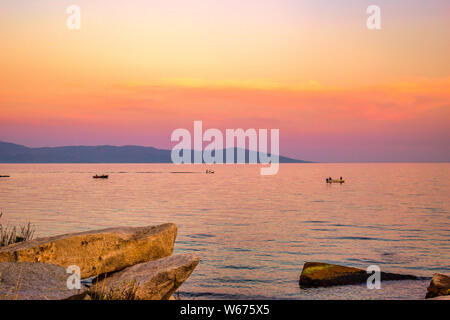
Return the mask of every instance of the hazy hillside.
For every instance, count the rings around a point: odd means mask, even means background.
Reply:
[[[152,147],[132,146],[111,146],[107,145],[101,146],[73,146],[55,147],[31,148],[11,143],[0,142],[0,163],[171,163],[171,150],[157,149]],[[308,161],[298,160],[280,156],[280,163],[303,163]],[[247,162],[249,157],[249,151],[246,149],[246,156]],[[237,149],[235,149],[235,158],[236,160]]]

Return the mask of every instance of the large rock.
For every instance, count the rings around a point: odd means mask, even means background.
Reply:
[[[70,276],[63,267],[55,265],[40,263],[34,263],[24,262],[20,263],[8,262],[0,263],[0,272],[2,275],[0,282],[0,300],[55,300],[66,299],[87,290],[82,284],[80,289],[69,290],[67,287],[67,280]]]
[[[177,232],[177,227],[170,223],[157,226],[137,227],[138,228],[129,227],[113,228],[70,234],[38,239],[10,245],[6,247],[0,248],[0,262],[40,262],[59,265],[65,267],[76,265],[80,267],[82,279],[110,272],[117,271],[136,264],[162,258],[168,256],[172,253]]]
[[[432,298],[440,296],[450,296],[450,277],[447,276],[442,274],[436,273],[433,277],[427,290],[426,298]]]
[[[303,288],[314,287],[321,287],[341,285],[348,285],[361,283],[365,283],[371,274],[368,274],[366,270],[350,267],[324,263],[316,262],[305,262],[299,281],[299,285]],[[417,276],[381,272],[381,280],[417,280]]]
[[[179,254],[157,260],[139,264],[125,269],[119,272],[114,273],[96,282],[91,288],[91,296],[103,297],[109,294],[109,299],[120,299],[120,292],[125,291],[122,289],[134,287],[134,299],[139,300],[169,300],[181,284],[188,278],[200,261],[198,256],[194,254]]]

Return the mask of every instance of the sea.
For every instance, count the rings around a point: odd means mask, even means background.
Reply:
[[[302,164],[281,164],[277,175],[261,176],[259,164],[212,165],[136,164],[0,164],[0,175],[10,175],[0,179],[0,224],[20,226],[30,222],[35,229],[35,237],[47,236],[120,226],[146,226],[171,222],[179,226],[174,253],[196,253],[202,260],[190,277],[178,290],[177,298],[185,299],[423,299],[430,280],[434,273],[450,274],[450,163],[306,163]],[[366,284],[323,288],[300,289],[298,282],[303,264],[309,261],[333,263],[365,269],[376,264],[382,271],[418,275],[424,279],[411,281],[383,281],[380,289],[369,289]],[[325,184],[326,177],[341,178],[346,182],[341,184]],[[94,174],[109,174],[109,179],[92,179]],[[214,170],[214,174],[205,174],[207,169]]]

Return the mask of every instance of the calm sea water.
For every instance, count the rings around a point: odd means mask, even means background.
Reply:
[[[0,210],[5,214],[1,221],[16,225],[31,221],[35,226],[39,237],[116,226],[141,226],[172,222],[177,224],[179,229],[175,252],[197,252],[202,261],[190,278],[180,289],[180,298],[305,299],[420,299],[424,297],[429,280],[383,282],[381,290],[368,290],[364,285],[302,290],[298,287],[298,277],[305,261],[321,261],[365,268],[373,263],[379,265],[383,271],[405,273],[430,277],[436,272],[450,273],[450,164],[282,164],[276,176],[260,176],[258,165],[224,165],[220,166],[151,164],[42,164],[0,165],[0,174],[10,174],[11,178],[0,178]],[[325,184],[324,179],[329,176],[346,178],[345,185]],[[109,180],[93,180],[91,175],[105,173],[110,175]],[[204,174],[206,168],[214,168],[216,173],[211,175]]]

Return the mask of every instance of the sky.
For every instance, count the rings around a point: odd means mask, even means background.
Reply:
[[[70,0],[0,1],[0,140],[33,147],[72,145],[142,145],[170,149],[175,144],[169,140],[172,131],[178,128],[193,130],[193,120],[202,120],[204,128],[233,129],[280,129],[280,154],[304,160],[335,162],[370,161],[450,161],[450,2],[446,0],[341,0],[249,0],[245,1],[185,0],[158,1],[146,0]],[[374,4],[381,8],[381,30],[370,30],[366,27],[367,7]],[[74,3],[81,8],[81,29],[68,30],[66,8]]]

